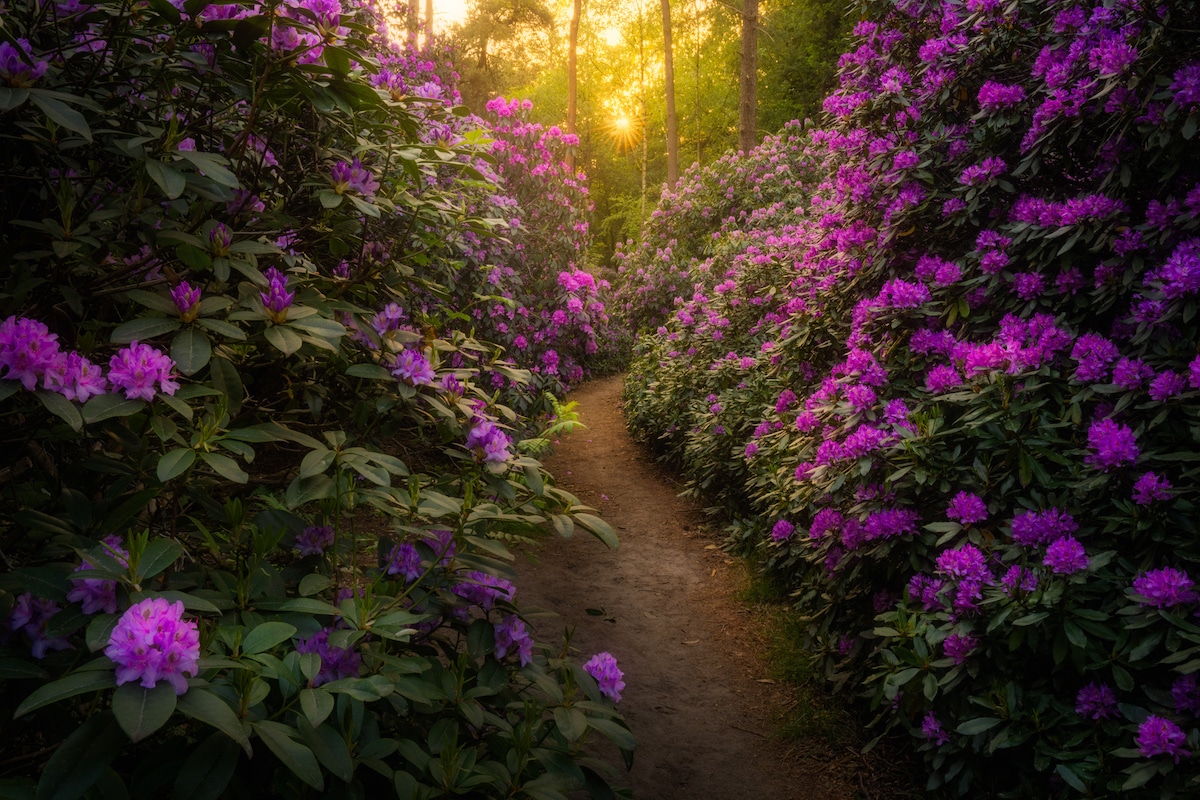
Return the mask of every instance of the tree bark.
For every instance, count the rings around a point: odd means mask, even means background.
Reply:
[[[572,17],[570,22],[569,35],[568,74],[568,97],[566,131],[568,135],[577,135],[577,59],[579,26],[582,8],[582,0],[574,0]],[[576,166],[574,148],[567,153],[567,164],[570,172],[574,174]]]
[[[667,184],[671,189],[676,186],[679,176],[679,140],[675,102],[673,52],[671,34],[670,0],[661,0],[663,24],[666,120],[667,152]]]
[[[420,0],[408,0],[408,12],[406,21],[410,43],[415,47],[417,44],[419,33],[421,17],[421,9]]]
[[[434,9],[433,0],[425,0],[425,34],[427,43],[431,43],[434,33]]]
[[[758,0],[743,0],[742,13],[741,50],[739,84],[739,113],[738,144],[740,151],[749,152],[757,145],[756,95],[757,65]]]

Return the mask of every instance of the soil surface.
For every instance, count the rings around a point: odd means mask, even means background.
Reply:
[[[519,564],[518,598],[524,609],[554,609],[558,617],[535,618],[540,640],[553,641],[565,626],[574,627],[573,647],[581,661],[602,650],[612,653],[623,671],[626,688],[619,706],[638,741],[633,768],[627,777],[635,797],[644,800],[827,800],[856,797],[855,754],[832,752],[826,743],[782,742],[773,736],[781,707],[788,707],[789,690],[769,679],[758,620],[735,596],[743,580],[740,564],[719,549],[719,534],[712,532],[698,508],[676,496],[679,489],[628,436],[620,409],[621,376],[588,383],[571,395],[587,428],[563,437],[547,465],[560,486],[599,510],[622,540],[614,552],[582,530],[568,541],[554,535],[536,554],[537,562]]]

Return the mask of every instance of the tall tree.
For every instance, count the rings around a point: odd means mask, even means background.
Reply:
[[[434,33],[434,15],[433,0],[425,0],[425,33],[427,41],[431,41]]]
[[[749,152],[757,143],[757,68],[758,0],[743,0],[742,9],[741,51],[739,77],[739,103],[738,146],[740,151]]]
[[[417,41],[419,33],[421,17],[421,7],[420,0],[408,0],[407,28],[410,41],[415,45]]]
[[[671,30],[670,0],[661,0],[663,29],[663,39],[666,117],[667,159],[667,185],[672,188],[676,185],[679,175],[679,139],[675,105],[674,72]]]
[[[568,134],[577,135],[577,58],[579,27],[582,8],[582,0],[574,0],[573,9],[569,30],[568,75],[568,97],[566,126]],[[575,152],[573,148],[567,155],[567,163],[570,172],[575,173]]]

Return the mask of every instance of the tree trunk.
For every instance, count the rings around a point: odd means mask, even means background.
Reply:
[[[425,34],[427,44],[431,43],[434,32],[434,13],[433,0],[425,0]]]
[[[739,113],[738,146],[741,151],[748,152],[757,145],[756,104],[758,7],[758,0],[743,0],[739,86]]]
[[[582,0],[574,0],[573,9],[569,30],[568,75],[568,96],[566,130],[568,135],[577,135],[577,58],[579,26],[582,8]],[[567,163],[569,171],[574,175],[576,167],[574,148],[568,152]]]
[[[413,47],[417,46],[421,17],[421,9],[420,0],[408,0],[408,11],[406,20],[409,39]]]
[[[679,174],[679,140],[675,105],[674,72],[671,32],[670,0],[661,0],[664,42],[664,58],[667,150],[667,184],[671,189],[677,185]]]

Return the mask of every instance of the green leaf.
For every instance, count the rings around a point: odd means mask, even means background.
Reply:
[[[110,342],[126,344],[135,341],[143,342],[176,330],[182,325],[178,319],[166,317],[141,317],[129,321],[118,326],[110,335]]]
[[[113,695],[112,706],[113,713],[121,727],[134,743],[140,741],[161,728],[169,719],[175,710],[177,697],[174,689],[168,681],[160,680],[153,688],[147,689],[138,684],[128,683],[118,687]]]
[[[178,710],[185,715],[213,727],[240,745],[247,754],[251,754],[250,742],[241,722],[232,708],[219,696],[204,688],[192,688],[178,699]]]
[[[127,298],[155,311],[167,314],[177,314],[178,310],[174,302],[164,295],[144,290],[135,289],[124,293]]]
[[[91,670],[76,672],[40,687],[27,697],[17,708],[12,717],[16,718],[37,709],[77,695],[108,689],[115,687],[115,672]]]
[[[267,328],[264,334],[268,342],[278,349],[285,355],[290,355],[298,351],[303,344],[301,337],[294,331],[287,327],[275,325]]]
[[[30,96],[30,90],[22,88],[0,87],[0,111],[9,111],[18,107],[26,102]]]
[[[225,396],[229,413],[234,416],[239,412],[244,398],[245,392],[241,378],[236,367],[226,359],[217,357],[211,359],[209,372],[211,381],[214,388]]]
[[[328,339],[337,339],[346,335],[346,329],[338,322],[318,316],[311,316],[306,318],[290,321],[289,326],[302,330],[312,335]]]
[[[1086,794],[1086,786],[1076,773],[1070,767],[1065,764],[1058,764],[1055,770],[1058,775],[1068,784],[1078,792]]]
[[[120,735],[119,728],[111,713],[104,712],[87,720],[62,743],[44,767],[37,789],[36,800],[77,800],[102,776],[125,744],[125,737]]]
[[[173,800],[216,800],[221,797],[236,769],[239,749],[228,737],[218,734],[213,734],[196,748],[185,761],[178,774],[174,785]]]
[[[625,727],[611,720],[595,717],[586,719],[588,726],[596,730],[610,740],[621,750],[632,751],[636,745],[636,741],[632,733]]]
[[[181,557],[185,552],[183,547],[173,540],[163,537],[150,541],[142,554],[137,566],[138,579],[139,583],[157,575],[165,570]]]
[[[35,394],[45,408],[68,424],[75,431],[81,431],[83,426],[83,419],[77,406],[60,394],[44,390],[37,390]]]
[[[92,142],[92,135],[89,124],[83,114],[76,110],[71,108],[59,100],[47,96],[34,90],[31,94],[32,101],[54,122],[60,126],[83,136],[88,142]]]
[[[236,461],[229,457],[218,453],[200,452],[200,458],[217,474],[235,483],[246,484],[249,480],[249,475],[239,467]]]
[[[86,629],[85,640],[90,652],[97,652],[105,648],[111,639],[111,635],[119,620],[119,616],[115,614],[103,614],[93,618]]]
[[[132,416],[147,407],[144,401],[126,399],[122,394],[104,394],[93,397],[82,406],[82,417],[86,423],[91,424],[111,418]]]
[[[326,209],[335,209],[340,206],[343,201],[344,196],[330,189],[323,189],[318,191],[317,195],[322,207]]]
[[[221,156],[209,152],[180,150],[175,154],[180,158],[189,162],[207,178],[222,186],[235,189],[240,187],[237,177],[223,165],[229,163]]]
[[[184,375],[191,376],[208,364],[212,354],[211,344],[207,336],[197,328],[188,328],[179,332],[171,342],[171,358],[175,361],[178,368]]]
[[[24,660],[15,658],[0,658],[0,680],[7,679],[25,679],[32,678],[43,679],[48,676],[45,671],[36,665]]]
[[[353,778],[354,764],[346,743],[340,734],[327,725],[316,727],[312,726],[305,717],[297,717],[297,727],[305,741],[320,763],[334,775],[348,784]]]
[[[979,717],[961,723],[956,729],[958,733],[969,736],[984,732],[993,728],[1000,724],[1002,720],[998,718],[990,717]]]
[[[265,652],[293,636],[297,630],[295,626],[283,622],[273,621],[262,623],[253,628],[245,637],[242,643],[241,652],[245,655]]]
[[[202,317],[196,320],[197,324],[221,336],[238,341],[242,341],[246,339],[246,333],[239,327],[223,320],[213,319],[208,319]]]
[[[611,549],[618,549],[619,541],[612,527],[599,517],[591,514],[578,513],[574,515],[576,522],[582,526]]]
[[[186,187],[186,175],[174,167],[159,161],[151,159],[144,162],[147,173],[162,190],[168,199],[176,199],[181,195]]]
[[[349,367],[346,371],[347,376],[375,380],[394,382],[396,378],[385,368],[377,364],[367,364],[355,364]]]
[[[278,722],[261,721],[251,723],[254,730],[268,747],[288,769],[305,783],[319,791],[323,790],[323,777],[316,758],[310,749],[292,738],[292,729]]]
[[[159,461],[156,472],[158,480],[165,483],[186,472],[192,465],[196,458],[196,452],[189,448],[178,448],[163,455]]]
[[[303,577],[299,583],[297,591],[301,597],[309,597],[318,593],[329,587],[332,583],[331,579],[326,576],[318,574],[310,574]]]
[[[299,695],[302,710],[309,723],[314,727],[320,725],[333,712],[335,701],[332,695],[322,689],[303,689]]]
[[[555,723],[569,742],[577,741],[584,733],[588,724],[588,719],[582,712],[575,708],[559,707],[554,709],[553,716]]]

